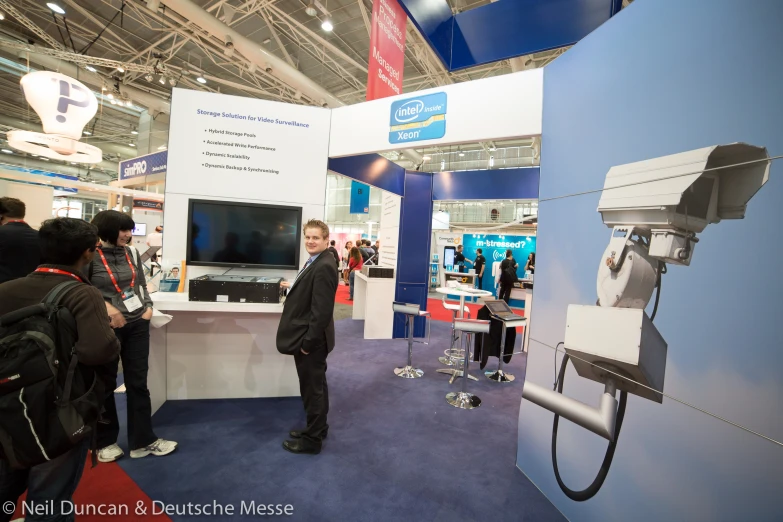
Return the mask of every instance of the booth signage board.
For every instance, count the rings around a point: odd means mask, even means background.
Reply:
[[[163,211],[163,202],[154,200],[142,199],[137,199],[133,198],[133,207],[134,209],[154,211]]]
[[[488,264],[487,270],[491,272],[492,263],[502,261],[505,257],[506,250],[511,249],[512,255],[518,264],[517,275],[521,280],[525,273],[524,268],[529,254],[536,252],[536,236],[524,236],[468,234],[463,234],[464,255],[469,259],[475,258],[477,248],[482,248],[482,253],[486,259]]]
[[[119,167],[119,180],[121,181],[134,178],[163,173],[167,172],[168,154],[168,150],[158,152],[134,158],[120,162]]]
[[[369,214],[369,205],[370,187],[367,185],[353,180],[351,184],[350,205],[350,214]]]
[[[457,246],[463,243],[463,234],[459,233],[436,232],[436,244],[440,246]]]
[[[407,16],[396,0],[374,0],[373,4],[371,33],[368,66],[368,77],[366,101],[402,94],[405,42],[406,36]]]
[[[78,177],[57,173],[50,172],[7,164],[2,164],[0,167],[3,170],[25,173],[52,178],[58,178],[73,181],[78,181]],[[70,193],[77,193],[79,189],[57,186],[53,186],[52,189]],[[19,183],[23,183],[35,185],[40,185],[51,186],[47,183],[37,183],[30,181],[23,181],[12,179],[7,180]]]
[[[404,143],[442,138],[445,134],[446,128],[447,96],[445,92],[441,92],[397,101],[391,104],[389,143]]]
[[[428,146],[446,143],[461,143],[535,136],[542,134],[543,69],[534,69],[516,73],[444,86],[418,92],[416,96],[402,95],[332,109],[329,157],[334,158],[396,150],[404,143],[415,144],[425,139]],[[417,126],[404,132],[419,132],[418,136],[390,134],[395,124]],[[415,117],[409,121],[395,120],[395,116],[405,103],[411,103],[399,114],[403,120],[412,116],[415,108]],[[448,125],[446,125],[446,100],[448,100]],[[431,116],[435,116],[428,126],[422,126]],[[429,114],[424,108],[433,109]]]

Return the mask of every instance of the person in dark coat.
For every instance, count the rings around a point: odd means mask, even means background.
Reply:
[[[0,199],[0,283],[24,277],[34,271],[40,263],[41,256],[38,233],[24,221],[26,210],[26,204],[19,199],[4,197]]]

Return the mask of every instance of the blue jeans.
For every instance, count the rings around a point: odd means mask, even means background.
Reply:
[[[26,500],[31,509],[49,502],[46,514],[36,515],[24,512],[25,522],[71,522],[75,520],[74,514],[65,515],[61,514],[61,503],[72,502],[72,496],[81,478],[89,446],[89,437],[64,454],[48,462],[23,470],[12,469],[7,462],[0,460],[0,522],[8,522],[12,515],[5,512],[1,507],[8,502],[16,502],[21,494],[28,489]],[[50,506],[54,512],[47,512]]]
[[[355,270],[350,271],[349,280],[349,298],[352,299],[354,298],[354,286],[355,274]]]

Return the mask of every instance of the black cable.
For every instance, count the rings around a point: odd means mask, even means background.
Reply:
[[[67,46],[67,44],[65,40],[65,38],[60,28],[59,23],[56,16],[55,16],[55,12],[51,11],[52,17],[60,35],[63,44]]]
[[[125,5],[123,1],[123,4],[121,10],[117,12],[111,20],[106,23],[106,24],[92,41],[88,43],[85,47],[78,52],[79,54],[83,54],[87,52],[92,46],[94,44],[100,39],[102,35],[109,26],[113,23],[117,16],[123,13]],[[67,22],[66,27],[67,29]]]
[[[67,24],[67,18],[63,17],[63,20],[66,31],[67,34],[71,43],[72,50],[76,53],[75,45],[72,38],[69,28]]]
[[[652,320],[653,322],[656,316],[661,292],[662,274],[665,274],[667,272],[666,263],[659,261],[659,267],[657,276],[656,287],[656,295],[655,302],[652,314],[650,317],[651,322]]]
[[[556,480],[560,488],[567,497],[578,502],[586,501],[596,495],[602,486],[608,474],[612,462],[622,425],[627,401],[627,391],[621,391],[615,426],[614,440],[609,443],[602,463],[598,473],[592,483],[586,488],[580,491],[571,490],[565,485],[560,476],[557,463],[557,435],[560,415],[555,414],[552,435],[552,461]],[[556,391],[562,394],[565,372],[570,355],[565,354],[559,372]]]

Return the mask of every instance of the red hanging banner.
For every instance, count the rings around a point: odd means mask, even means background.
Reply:
[[[366,101],[402,94],[402,90],[407,16],[396,0],[374,0],[373,5]]]

